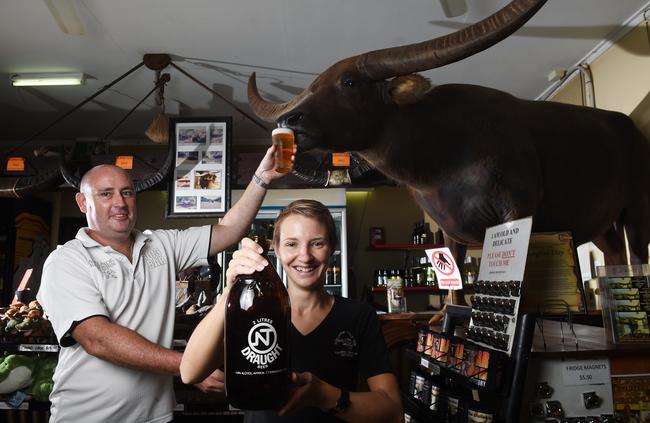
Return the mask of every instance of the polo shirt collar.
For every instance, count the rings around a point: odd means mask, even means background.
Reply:
[[[84,227],[79,229],[75,238],[81,241],[83,246],[87,248],[97,247],[106,248],[110,248],[99,243],[88,235],[87,230],[90,228]],[[134,252],[140,249],[148,239],[142,232],[134,228],[131,233],[134,238]]]

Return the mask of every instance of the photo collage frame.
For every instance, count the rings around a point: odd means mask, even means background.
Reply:
[[[171,120],[170,124],[175,150],[175,165],[172,182],[170,183],[168,207],[168,217],[186,216],[221,216],[228,210],[230,197],[229,183],[230,175],[230,154],[231,118],[178,118]]]

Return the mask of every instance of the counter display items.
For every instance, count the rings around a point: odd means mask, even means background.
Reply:
[[[473,307],[470,326],[467,332],[468,338],[477,342],[505,352],[510,353],[512,348],[512,340],[516,329],[517,315],[519,307],[520,293],[522,281],[493,282],[478,280],[475,285],[475,294],[471,300]]]
[[[52,337],[53,333],[51,325],[43,313],[43,309],[37,300],[33,300],[28,305],[21,302],[15,302],[8,307],[0,308],[0,338],[18,340],[25,339],[31,337]]]
[[[33,407],[37,409],[44,404],[48,404],[48,398],[53,388],[52,380],[57,362],[58,347],[51,325],[38,301],[34,300],[26,304],[16,301],[8,307],[0,307],[0,410],[4,409],[19,408],[26,409]]]
[[[411,361],[417,369],[411,378],[410,396],[414,399],[411,418],[417,421],[438,421],[458,423],[489,421],[514,423],[519,421],[519,396],[523,387],[523,376],[527,363],[527,353],[532,339],[534,318],[527,314],[522,314],[519,308],[520,298],[525,291],[522,280],[524,273],[532,223],[531,217],[488,228],[483,245],[479,278],[473,285],[474,293],[471,298],[471,307],[448,304],[444,323],[440,331],[422,327],[418,332],[416,345],[410,355]],[[436,386],[435,396],[441,398],[433,409],[429,407],[431,386]],[[468,326],[457,333],[457,324],[468,320]],[[456,266],[450,261],[446,269],[447,273]],[[425,374],[423,381],[418,376]]]
[[[614,343],[621,344],[650,344],[650,325],[648,313],[650,312],[650,268],[646,264],[636,266],[606,266],[599,269],[599,287],[601,295],[604,323],[607,332]]]
[[[644,374],[645,375],[627,376],[618,376],[612,378],[612,384],[615,414],[617,421],[633,423],[637,422],[644,423],[650,420],[650,405],[648,401],[648,392],[650,392],[650,375]]]

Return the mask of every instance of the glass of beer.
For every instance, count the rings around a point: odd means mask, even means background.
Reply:
[[[276,148],[275,153],[276,171],[282,173],[286,173],[290,171],[293,165],[292,160],[292,156],[294,153],[295,138],[292,130],[288,128],[277,128],[272,131],[272,141]]]

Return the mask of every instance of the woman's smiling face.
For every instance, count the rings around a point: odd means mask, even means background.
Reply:
[[[328,242],[326,226],[315,219],[295,214],[288,216],[282,221],[279,233],[281,238],[275,243],[276,252],[280,260],[290,282],[301,288],[309,289],[320,288],[331,255],[332,249]]]

